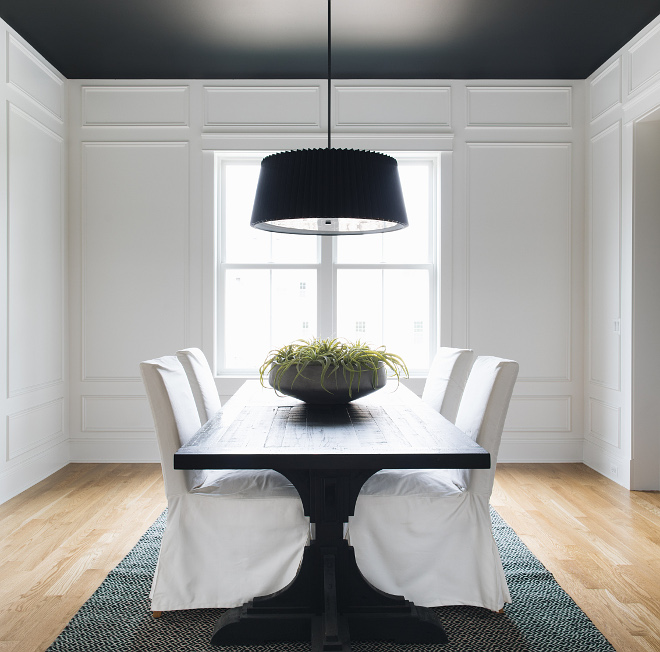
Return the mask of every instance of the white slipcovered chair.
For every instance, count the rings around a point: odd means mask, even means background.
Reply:
[[[372,476],[364,485],[357,500],[354,517],[349,518],[349,539],[355,550],[358,566],[368,581],[381,590],[403,596],[420,606],[471,605],[498,611],[511,600],[491,526],[489,502],[494,480],[495,468],[504,422],[518,371],[517,362],[493,357],[478,357],[471,371],[457,415],[456,425],[491,454],[491,468],[484,470],[385,469]]]
[[[465,349],[442,347],[433,359],[421,398],[448,420],[454,423],[469,373],[474,361],[474,351],[470,349]]]
[[[154,417],[168,504],[167,522],[150,595],[152,612],[202,608],[226,608],[238,606],[258,595],[269,594],[286,586],[295,576],[308,538],[309,520],[305,517],[298,493],[283,475],[271,470],[183,471],[173,469],[173,455],[201,426],[193,395],[183,367],[174,355],[140,363],[140,369]]]
[[[210,366],[203,352],[197,348],[189,348],[177,351],[177,357],[185,370],[195,401],[202,425],[214,416],[221,408],[221,403]]]

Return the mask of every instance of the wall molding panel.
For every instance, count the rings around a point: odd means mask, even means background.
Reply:
[[[621,391],[621,334],[616,332],[616,322],[621,316],[621,221],[622,217],[621,158],[621,125],[617,122],[590,139],[590,163],[591,167],[589,231],[589,277],[588,281],[589,333],[588,365],[590,382],[615,391]]]
[[[65,163],[63,138],[14,105],[8,104],[7,136],[8,163],[10,170],[7,195],[8,247],[8,267],[7,302],[8,398],[63,383],[63,362],[65,279],[64,273],[63,240],[65,227],[63,215]],[[35,182],[40,189],[35,193]]]
[[[467,127],[572,127],[572,87],[476,87],[467,87]]]
[[[131,432],[154,432],[154,426],[151,411],[147,398],[142,396],[100,395],[87,395],[81,397],[82,427],[82,432],[102,432],[106,433],[109,431],[122,433]]]
[[[63,398],[59,398],[53,401],[12,414],[7,417],[7,462],[12,460],[63,436]]]
[[[589,86],[590,110],[590,116],[592,121],[596,120],[613,108],[621,104],[622,98],[622,83],[621,58],[619,57],[602,72],[590,82]]]
[[[658,80],[658,76],[660,73],[660,25],[657,25],[654,29],[650,30],[646,35],[631,46],[628,51],[629,72],[628,77],[628,94],[629,96],[634,94],[646,86]]]
[[[573,347],[571,301],[573,290],[572,267],[572,218],[571,197],[572,151],[570,143],[467,143],[467,235],[466,244],[467,288],[466,317],[468,346],[485,354],[493,352],[522,362],[518,382],[567,382],[572,380],[571,354]],[[493,329],[493,318],[498,318],[500,329]],[[512,332],[521,334],[514,340],[506,334]],[[534,274],[522,275],[520,270],[534,270]]]
[[[359,129],[369,131],[395,129],[422,129],[430,131],[446,129],[451,126],[451,88],[436,86],[365,86],[336,84],[334,88],[335,110],[333,127],[339,130],[346,129]]]
[[[188,340],[189,283],[189,144],[185,142],[84,142],[82,146],[82,371],[82,381],[140,381],[138,362],[183,347]]]
[[[285,129],[298,128],[321,130],[321,112],[322,94],[320,85],[302,86],[207,86],[203,88],[204,116],[204,127],[254,129]]]
[[[501,441],[497,463],[532,463],[542,461],[546,463],[567,463],[583,461],[583,439],[565,439],[540,438],[536,439],[518,438],[510,438],[505,435]]]
[[[538,395],[521,395],[513,397],[510,404],[505,427],[507,432],[572,432],[572,399],[571,395],[558,396]]]
[[[613,447],[619,449],[621,448],[621,408],[617,406],[611,405],[589,396],[588,400],[589,408],[587,412],[589,421],[589,435],[600,441]]]
[[[62,124],[64,119],[64,81],[39,60],[35,55],[12,35],[7,34],[7,80],[9,84],[23,93],[39,107],[44,110]]]
[[[189,86],[83,86],[81,90],[82,114],[82,126],[128,126],[141,127],[152,126],[187,127],[189,123]]]
[[[116,463],[131,463],[160,462],[160,456],[156,439],[154,434],[151,438],[139,438],[135,437],[127,438],[92,438],[85,439],[79,438],[72,438],[70,442],[70,462]]]
[[[65,466],[70,462],[69,444],[67,440],[57,442],[53,445],[32,456],[27,456],[22,462],[18,460],[16,464],[12,464],[0,471],[0,504],[6,501],[36,484]]]

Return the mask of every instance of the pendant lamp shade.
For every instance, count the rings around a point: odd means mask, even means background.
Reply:
[[[254,201],[251,224],[255,228],[282,233],[328,235],[378,233],[406,228],[408,223],[396,158],[371,151],[326,148],[287,151],[268,156],[263,159]]]

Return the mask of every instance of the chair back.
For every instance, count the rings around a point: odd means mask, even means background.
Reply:
[[[447,419],[453,423],[455,422],[461,399],[474,359],[474,350],[464,349],[441,347],[434,358],[423,390],[422,399]]]
[[[221,403],[210,366],[203,352],[197,348],[187,348],[177,352],[177,357],[185,370],[195,401],[202,425],[215,415],[221,409]]]
[[[491,457],[491,469],[483,469],[463,470],[463,484],[470,492],[491,495],[493,486],[497,459],[505,420],[518,372],[519,366],[517,362],[490,356],[481,356],[476,359],[469,376],[459,408],[456,420],[456,426],[489,452]]]
[[[190,386],[183,367],[176,356],[167,356],[139,363],[140,369],[152,412],[160,454],[166,494],[168,498],[186,493],[189,489],[200,484],[205,476],[205,471],[185,471],[175,470],[173,466],[173,456],[180,446],[185,444],[200,427],[200,421]]]

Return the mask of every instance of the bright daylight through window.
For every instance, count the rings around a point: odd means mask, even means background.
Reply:
[[[217,276],[217,369],[219,374],[254,373],[270,350],[299,338],[336,337],[381,346],[402,356],[412,373],[427,371],[437,340],[437,230],[439,157],[429,153],[391,154],[397,158],[410,227],[401,231],[379,234],[334,237],[269,233],[251,228],[249,224],[262,153],[216,153],[218,257]]]

